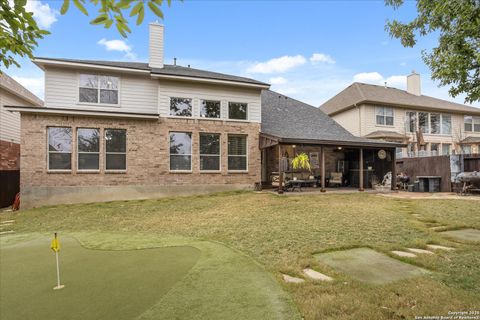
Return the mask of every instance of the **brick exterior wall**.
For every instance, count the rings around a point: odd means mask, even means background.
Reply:
[[[252,185],[261,180],[261,170],[260,151],[258,147],[260,124],[241,122],[206,120],[161,118],[157,120],[125,120],[105,118],[71,116],[39,115],[22,114],[21,151],[21,191],[33,187],[88,186],[122,186],[126,185],[147,186],[170,186],[224,184]],[[104,128],[119,128],[127,130],[127,173],[109,173],[104,170],[104,159],[105,141],[101,138],[100,149],[100,173],[85,173],[77,172],[76,135],[76,128],[100,128],[100,136],[104,137]],[[70,173],[55,173],[47,171],[47,130],[48,126],[64,126],[73,128],[72,169]],[[192,173],[175,173],[169,171],[169,131],[181,131],[192,132]],[[199,132],[221,133],[221,173],[202,173],[199,169]],[[227,133],[248,135],[248,173],[232,173],[227,170]]]
[[[6,141],[0,140],[0,170],[19,170],[20,166],[20,144]]]

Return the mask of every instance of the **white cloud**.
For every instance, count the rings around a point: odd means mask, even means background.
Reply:
[[[103,45],[107,51],[117,51],[125,53],[125,57],[129,59],[134,60],[137,58],[136,54],[132,51],[132,47],[122,40],[108,40],[104,38],[100,39],[96,44]]]
[[[401,61],[400,66],[405,66],[408,64],[406,62],[402,62]]]
[[[383,80],[383,76],[377,72],[364,72],[362,73],[354,74],[353,81],[358,82],[370,82],[368,83],[377,82]]]
[[[44,95],[44,76],[36,78],[28,77],[12,76],[12,78],[37,96],[43,99]]]
[[[406,86],[407,77],[404,75],[396,75],[386,78],[385,81],[387,82],[387,86],[391,86],[396,87],[405,88]]]
[[[272,77],[274,78],[270,78],[269,81],[272,85],[280,85],[285,84],[289,81],[285,78],[283,77]]]
[[[278,73],[282,73],[304,64],[306,63],[306,59],[301,55],[294,56],[283,56],[278,58],[274,58],[265,62],[257,63],[247,69],[247,73],[259,73],[263,74]]]
[[[41,1],[29,0],[26,5],[25,8],[27,12],[33,12],[33,17],[37,23],[38,26],[43,29],[49,29],[53,23],[57,21],[57,16],[59,15],[59,11],[52,8],[47,3],[43,4]]]
[[[335,60],[330,56],[326,54],[320,53],[315,53],[310,57],[310,61],[313,63],[321,63],[334,64],[335,62]]]

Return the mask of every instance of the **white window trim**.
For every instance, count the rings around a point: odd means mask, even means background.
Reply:
[[[72,160],[73,152],[74,150],[72,145],[73,141],[73,137],[72,138],[70,142],[71,150],[70,152],[58,151],[50,151],[49,148],[49,132],[48,132],[50,128],[70,128],[73,136],[73,127],[63,126],[48,126],[46,131],[47,139],[46,149],[47,153],[47,172],[64,173],[71,173],[72,171]],[[50,169],[49,165],[49,161],[50,153],[70,153],[70,169]]]
[[[226,119],[229,121],[234,121],[247,122],[251,119],[249,117],[250,115],[250,110],[249,103],[245,102],[231,101],[227,101],[227,112]],[[247,107],[246,112],[246,118],[244,119],[236,119],[230,118],[230,111],[229,113],[231,103],[244,104],[246,104]]]
[[[221,100],[209,99],[199,99],[198,117],[201,119],[208,120],[222,120],[222,102]],[[201,113],[202,102],[204,101],[217,102],[221,105],[219,105],[220,109],[220,113],[218,118],[208,117],[202,116]],[[248,110],[248,107],[247,108]]]
[[[420,130],[419,112],[420,113],[424,113],[428,114],[427,119],[428,127],[428,131],[426,132],[421,132],[425,135],[439,136],[450,137],[452,136],[453,128],[453,118],[451,114],[445,113],[436,112],[420,111],[407,110],[405,113],[406,121],[405,121],[408,126],[409,126],[409,122],[408,113],[410,112],[415,113],[415,124],[416,130]],[[431,116],[432,112],[434,114],[439,114],[440,116],[440,133],[430,133],[432,132],[431,123]],[[450,116],[450,133],[442,133],[443,129],[443,119],[444,115],[446,115]],[[417,132],[413,132],[407,131],[407,133],[414,134]]]
[[[76,100],[78,105],[83,105],[111,107],[117,107],[117,108],[121,106],[121,77],[117,75],[113,75],[100,73],[93,73],[95,72],[90,73],[86,73],[78,72],[77,75],[77,98]],[[117,104],[114,104],[100,103],[100,83],[98,80],[97,93],[97,103],[87,102],[81,102],[80,99],[80,88],[86,88],[80,86],[80,79],[81,75],[94,75],[98,77],[102,76],[106,76],[115,77],[118,79],[118,87],[117,91],[118,93],[118,97]]]
[[[239,134],[229,133],[231,134],[227,134],[227,172],[232,173],[245,173],[249,172],[249,156],[248,139],[248,135],[243,134]],[[244,136],[246,139],[246,156],[245,154],[246,160],[246,169],[242,170],[232,170],[228,168],[228,161],[230,156],[228,152],[228,139],[230,135],[235,136]],[[231,155],[234,157],[238,157],[241,155]]]
[[[387,127],[391,128],[395,126],[395,109],[394,107],[382,106],[375,106],[375,125],[378,127]],[[392,125],[390,125],[386,124],[386,119],[387,117],[391,117],[385,114],[385,110],[384,112],[383,119],[384,117],[384,122],[385,124],[378,124],[377,121],[377,116],[381,116],[377,114],[377,110],[381,108],[384,109],[392,109],[393,116],[392,114],[391,118],[392,116],[393,120]]]
[[[168,106],[168,118],[172,118],[189,119],[193,119],[197,117],[195,117],[194,108],[194,99],[193,97],[183,96],[171,96],[169,97]],[[191,116],[181,116],[173,115],[169,112],[171,112],[171,100],[174,99],[187,99],[191,100]]]
[[[168,163],[169,172],[174,173],[192,173],[193,171],[193,132],[189,131],[169,131],[168,136],[168,148],[169,152]],[[190,133],[191,137],[191,146],[190,144],[191,153],[189,154],[180,154],[186,156],[190,155],[190,170],[179,170],[171,169],[171,158],[172,154],[170,152],[170,134],[173,133]],[[174,154],[172,155],[177,155],[178,157],[178,154]]]
[[[101,129],[99,128],[81,127],[77,127],[76,130],[76,158],[77,162],[76,164],[77,166],[76,171],[79,172],[89,172],[96,173],[100,172],[101,167],[100,163],[100,159],[101,147],[100,148],[101,140]],[[99,132],[99,151],[97,152],[80,152],[78,146],[79,139],[78,130],[80,129],[85,129],[98,130]],[[79,158],[80,154],[98,154],[98,169],[80,169],[79,166]]]
[[[104,148],[104,163],[105,173],[126,173],[128,168],[128,159],[127,155],[128,147],[128,138],[127,129],[121,128],[114,128],[108,127],[110,128],[104,128],[103,132]],[[107,152],[107,148],[106,131],[108,131],[109,130],[124,130],[125,132],[125,152]],[[107,154],[125,154],[125,169],[107,169]]]
[[[222,170],[222,135],[221,133],[209,132],[200,132],[198,136],[199,142],[199,160],[198,158],[199,164],[199,171],[202,173],[220,173]],[[216,156],[218,155],[206,154],[201,154],[200,152],[201,146],[200,141],[200,137],[202,134],[209,135],[218,135],[219,137],[219,152],[218,156],[219,160],[219,169],[217,170],[202,170],[201,167],[201,157],[204,156]]]

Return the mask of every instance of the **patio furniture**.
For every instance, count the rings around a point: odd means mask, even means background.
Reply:
[[[340,172],[331,172],[330,174],[329,185],[335,185],[342,186],[343,184],[343,174]]]

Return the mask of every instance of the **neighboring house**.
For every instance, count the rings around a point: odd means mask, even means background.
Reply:
[[[346,129],[357,136],[405,143],[408,147],[398,150],[401,157],[412,156],[435,155],[457,153],[480,153],[480,108],[471,107],[427,96],[421,94],[420,75],[413,72],[407,79],[407,91],[388,87],[359,83],[354,83],[323,104],[320,108]]]
[[[275,115],[263,114],[265,95],[271,95],[268,84],[251,79],[173,65],[164,64],[163,26],[150,23],[150,54],[149,63],[74,60],[70,59],[36,58],[33,62],[45,71],[45,108],[10,105],[9,110],[21,113],[22,130],[21,139],[21,183],[22,207],[28,207],[59,203],[88,202],[156,197],[248,188],[262,181],[262,162],[260,136],[262,120]],[[394,144],[355,138],[330,119],[329,128],[323,128],[320,123],[310,123],[309,132],[335,128],[353,139],[357,157],[361,154],[362,143],[377,148],[387,148],[388,160],[392,161]],[[282,120],[279,127],[285,127],[285,120],[295,127],[296,118]],[[319,111],[309,105],[310,110]],[[270,107],[268,112],[275,113]],[[316,144],[322,141],[312,140]]]
[[[43,106],[43,101],[37,97],[5,73],[0,73],[0,170],[18,170],[20,166],[20,114],[9,112],[3,108],[7,105],[24,106]]]

